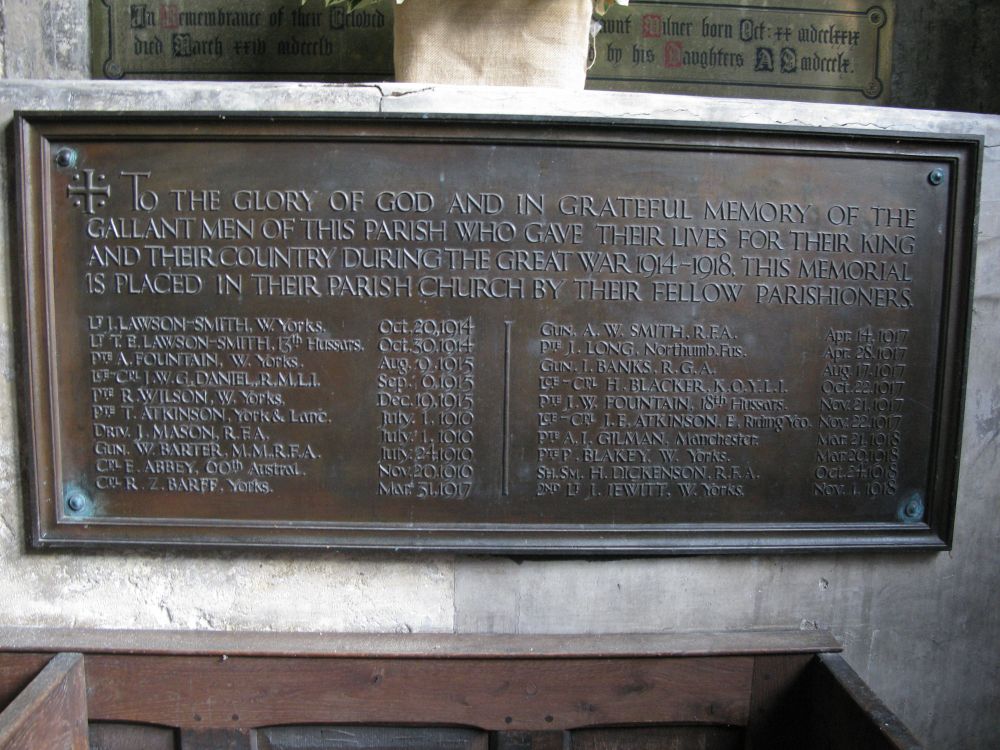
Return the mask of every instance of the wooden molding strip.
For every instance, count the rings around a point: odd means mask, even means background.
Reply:
[[[367,658],[417,657],[434,658],[580,658],[710,656],[840,652],[842,648],[827,630],[767,630],[667,633],[663,634],[539,635],[304,633],[284,633],[245,631],[182,631],[33,628],[0,628],[0,651],[61,652],[70,651],[88,653],[338,657]]]
[[[755,657],[745,656],[687,658],[545,659],[326,658],[175,656],[93,654],[85,657],[91,719],[211,729],[314,724],[413,724],[468,726],[490,731],[536,731],[625,724],[661,723],[746,725]]]

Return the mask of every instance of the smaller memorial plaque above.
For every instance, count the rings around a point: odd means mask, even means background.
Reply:
[[[754,0],[736,3],[711,0],[632,0],[629,6],[610,9],[596,38],[593,64],[588,73],[588,88],[763,98],[779,98],[850,103],[878,103],[885,100],[890,82],[894,9],[892,0],[873,2],[866,0]]]
[[[543,554],[744,551],[879,547],[944,548],[951,538],[969,307],[980,140],[899,134],[682,126],[633,121],[509,120],[415,117],[90,116],[54,112],[19,117],[23,355],[34,542],[40,545],[153,544],[392,548]]]
[[[327,7],[319,0],[305,5],[298,0],[126,0],[91,0],[92,75],[114,79],[128,78],[231,79],[299,79],[333,81],[385,80],[393,77],[392,0],[348,13],[344,4]]]

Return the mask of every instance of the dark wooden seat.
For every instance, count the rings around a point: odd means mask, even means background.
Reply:
[[[0,629],[0,750],[19,748],[122,750],[330,750],[346,748],[478,750],[648,750],[729,750],[753,748],[844,749],[919,748],[919,744],[849,667],[830,635],[816,631],[596,636],[405,636],[127,632]]]

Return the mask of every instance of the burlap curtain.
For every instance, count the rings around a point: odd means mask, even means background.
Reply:
[[[400,81],[446,83],[583,88],[585,82],[592,0],[408,0],[395,7],[395,59],[396,79]]]

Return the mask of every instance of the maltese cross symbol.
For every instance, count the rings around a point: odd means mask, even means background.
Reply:
[[[105,205],[111,194],[111,189],[109,185],[98,184],[106,179],[104,175],[98,175],[95,182],[94,169],[84,169],[74,175],[74,184],[67,187],[67,196],[72,199],[73,204],[78,207],[82,207],[85,214],[94,215],[96,207]]]

